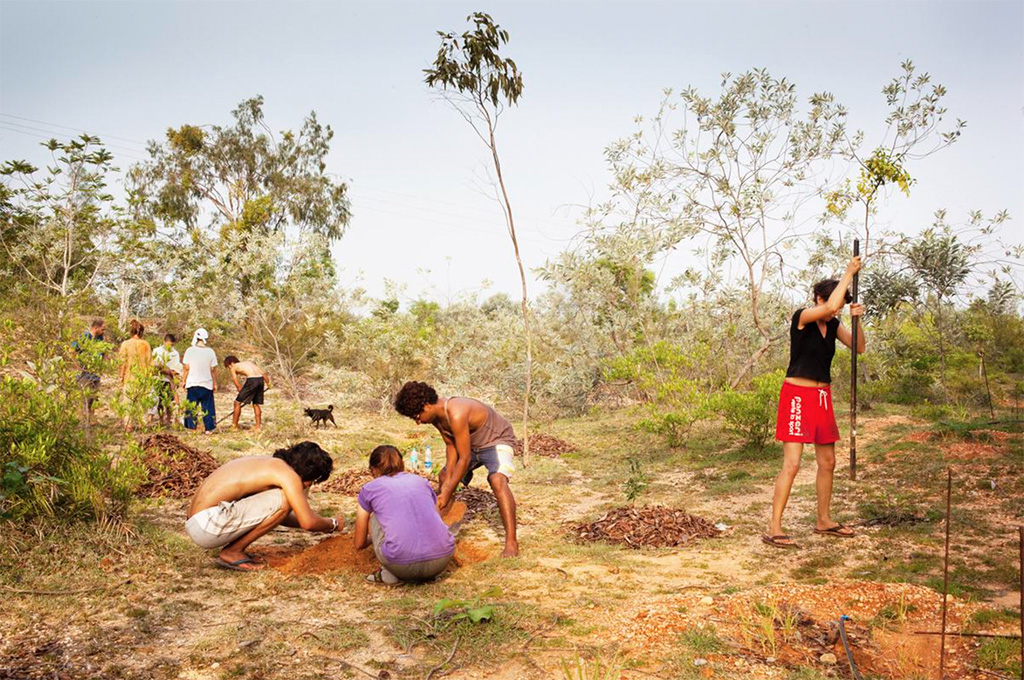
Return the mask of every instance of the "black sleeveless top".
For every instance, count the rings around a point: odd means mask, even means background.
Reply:
[[[791,346],[789,366],[785,377],[801,377],[824,383],[831,383],[831,362],[834,356],[838,329],[840,322],[838,318],[834,318],[827,322],[826,335],[822,335],[816,322],[807,324],[803,329],[799,329],[799,321],[803,308],[796,310],[792,318],[790,333]]]

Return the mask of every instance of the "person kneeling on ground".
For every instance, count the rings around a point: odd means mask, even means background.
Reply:
[[[330,456],[315,443],[307,441],[277,451],[271,456],[252,456],[232,460],[214,471],[201,485],[191,503],[185,527],[190,538],[203,549],[222,548],[215,562],[220,567],[242,571],[261,570],[265,565],[245,552],[249,545],[280,524],[313,532],[336,532],[344,519],[319,517],[310,507],[307,497],[309,487],[328,478],[334,465]]]
[[[377,558],[383,566],[379,571],[367,577],[368,581],[392,585],[402,582],[419,582],[435,578],[447,567],[454,554],[455,540],[437,512],[435,494],[428,481],[417,475],[405,473],[402,455],[395,447],[385,445],[375,448],[369,457],[369,468],[374,479],[363,486],[359,493],[354,536],[355,549],[362,550],[372,544]]]
[[[486,467],[489,483],[496,498],[505,533],[505,546],[501,557],[513,557],[519,554],[517,538],[516,503],[508,482],[515,471],[514,455],[515,435],[511,424],[491,407],[472,398],[454,397],[440,398],[434,388],[425,383],[412,381],[404,384],[395,399],[395,410],[421,424],[432,424],[439,432],[446,445],[446,464],[439,475],[438,509],[445,514],[453,501],[453,496],[459,481],[468,487],[475,469],[482,466]]]
[[[241,411],[242,407],[251,403],[254,411],[255,423],[254,432],[260,432],[262,428],[262,421],[261,408],[264,402],[264,392],[271,387],[271,382],[269,377],[258,365],[251,361],[241,361],[232,354],[224,358],[224,366],[230,370],[232,378],[238,392],[234,405],[232,429],[238,430]]]

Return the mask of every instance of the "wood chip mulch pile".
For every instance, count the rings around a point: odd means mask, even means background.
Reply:
[[[198,450],[182,442],[177,436],[166,433],[158,433],[147,436],[141,443],[145,456],[145,462],[148,472],[148,481],[141,486],[138,493],[145,497],[161,497],[186,498],[193,495],[205,478],[219,466],[216,460],[208,451]]]
[[[316,490],[323,492],[337,493],[350,496],[357,496],[362,486],[371,481],[373,478],[368,469],[356,469],[336,472],[324,483],[317,485]]]
[[[585,541],[604,541],[622,544],[632,548],[651,547],[678,547],[688,545],[700,539],[717,537],[721,532],[714,524],[700,517],[689,514],[681,510],[662,506],[618,507],[593,522],[573,525],[573,532],[578,539]]]
[[[564,454],[577,451],[577,447],[557,437],[541,433],[529,435],[530,453],[546,457],[557,458]],[[516,438],[515,454],[521,457],[523,449],[523,439]]]
[[[492,492],[481,488],[473,487],[467,487],[456,491],[454,495],[455,500],[463,502],[466,506],[465,518],[467,522],[477,514],[486,512],[497,508],[497,502]]]

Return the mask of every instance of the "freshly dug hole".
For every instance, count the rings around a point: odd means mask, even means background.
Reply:
[[[264,558],[271,568],[286,574],[297,575],[322,574],[337,572],[368,574],[381,567],[371,546],[361,551],[354,548],[352,533],[346,533],[327,538],[315,545],[304,548],[300,546],[284,547],[267,547],[253,553]],[[456,550],[452,565],[460,567],[477,563],[491,558],[490,551],[467,542],[461,541],[456,544]]]

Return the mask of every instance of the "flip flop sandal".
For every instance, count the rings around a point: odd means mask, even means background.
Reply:
[[[821,529],[815,528],[813,533],[827,535],[843,538],[851,538],[857,535],[855,532],[850,531],[850,533],[842,533],[842,529],[850,529],[845,525],[841,523],[827,529]]]
[[[396,581],[395,583],[391,583],[385,580],[383,576],[383,569],[380,569],[375,572],[366,576],[366,581],[371,583],[384,585],[387,586],[392,586],[399,585],[400,581]]]
[[[240,566],[246,564],[259,564],[249,556],[233,562],[228,562],[220,557],[216,557],[215,564],[220,568],[245,572],[251,572],[260,570],[260,568],[247,568]]]
[[[783,543],[779,540],[793,540],[790,536],[782,534],[778,535],[762,535],[761,540],[765,543],[774,547],[785,549],[795,549],[799,548],[799,545],[795,543]]]

